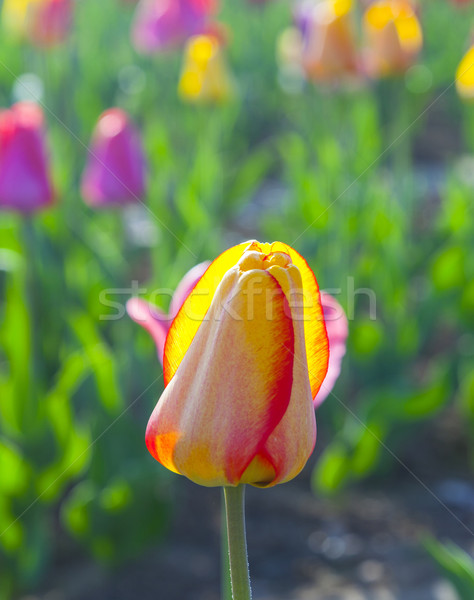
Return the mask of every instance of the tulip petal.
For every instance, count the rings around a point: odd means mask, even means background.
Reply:
[[[331,392],[341,372],[342,360],[346,352],[346,342],[348,334],[348,322],[344,311],[336,299],[325,292],[321,292],[321,299],[329,341],[330,352],[328,369],[327,374],[319,391],[314,400],[314,407],[317,408],[326,398]]]
[[[320,388],[328,370],[329,354],[329,344],[323,312],[318,284],[314,274],[304,258],[290,246],[280,242],[276,242],[271,245],[271,252],[283,252],[289,255],[293,263],[298,269],[301,275],[302,283],[302,290],[296,292],[301,298],[304,303],[304,332],[306,352],[312,394],[313,400]]]
[[[209,266],[211,262],[205,261],[195,266],[189,270],[180,282],[177,287],[170,303],[169,314],[172,320],[175,317],[182,305],[197,283]]]
[[[164,376],[165,386],[170,382],[189,347],[211,304],[214,295],[225,273],[235,265],[251,242],[245,242],[227,250],[214,260],[194,288],[181,307],[172,324],[166,340],[164,362]]]
[[[293,389],[295,345],[294,325],[285,294],[276,279],[268,271],[253,269],[242,273],[237,266],[226,273],[216,291],[209,295],[214,297],[203,326],[197,328],[174,377],[169,382],[149,421],[146,437],[147,445],[153,456],[164,465],[205,486],[236,485],[250,476],[253,483],[269,484],[275,477],[275,470],[265,451],[265,444],[287,411]],[[231,249],[231,261],[234,266],[247,244]],[[208,285],[213,281],[213,263],[199,283],[207,276]],[[217,261],[227,264],[229,253],[224,253]],[[172,338],[167,337],[165,359],[170,350]],[[308,377],[306,403],[311,406]],[[186,312],[181,310],[177,318],[185,319]],[[272,312],[269,317],[269,297]]]
[[[126,308],[127,312],[131,319],[146,329],[153,339],[155,343],[159,360],[163,365],[163,358],[164,346],[169,327],[170,319],[165,313],[155,306],[139,298],[132,298],[127,301]]]
[[[266,441],[265,445],[258,458],[271,462],[276,476],[271,480],[259,483],[254,479],[251,483],[259,487],[269,487],[292,479],[302,470],[313,450],[316,440],[316,424],[309,378],[305,344],[304,322],[303,318],[305,309],[297,299],[302,285],[301,272],[293,265],[285,269],[272,267],[268,270],[278,281],[286,295],[291,312],[291,316],[294,326],[294,352],[293,381],[289,405],[283,417]]]

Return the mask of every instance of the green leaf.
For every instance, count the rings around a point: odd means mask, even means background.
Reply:
[[[97,389],[100,401],[109,413],[115,413],[123,404],[123,402],[116,372],[115,358],[109,348],[104,342],[96,328],[95,323],[85,314],[76,314],[70,320],[71,325],[74,332],[83,346],[91,366]]]
[[[315,490],[327,494],[331,494],[341,489],[347,481],[350,471],[350,466],[351,462],[345,446],[337,441],[329,445],[319,460],[312,477],[312,485]]]
[[[456,545],[452,543],[442,544],[432,538],[427,538],[424,542],[424,547],[435,561],[443,574],[452,584],[456,590],[460,600],[472,600],[474,597],[474,561],[468,554]]]

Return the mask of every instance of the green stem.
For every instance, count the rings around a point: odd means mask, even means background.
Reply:
[[[222,488],[222,500],[221,523],[221,600],[232,600],[232,590],[230,576],[230,566],[228,546],[227,523],[225,505],[225,488]]]
[[[236,487],[224,487],[224,493],[226,513],[230,571],[233,600],[251,600],[251,593],[247,553],[245,526],[244,499],[245,485],[239,485]]]

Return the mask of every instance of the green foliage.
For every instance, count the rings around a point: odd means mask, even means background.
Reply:
[[[436,563],[442,573],[452,584],[455,589],[460,600],[471,600],[474,594],[474,560],[464,551],[453,543],[442,544],[433,539],[429,538],[424,541],[424,546]]]
[[[401,78],[377,82],[366,81],[350,89],[306,84],[301,93],[287,95],[279,85],[275,54],[276,36],[291,22],[288,2],[270,2],[257,7],[242,1],[225,0],[221,19],[233,28],[227,57],[238,83],[237,99],[225,106],[199,107],[180,104],[176,91],[180,61],[179,52],[151,57],[137,56],[129,42],[130,8],[115,0],[76,1],[76,31],[65,45],[42,52],[2,35],[0,47],[0,101],[3,107],[12,103],[16,76],[33,72],[43,81],[45,110],[58,203],[54,208],[27,221],[2,212],[0,231],[0,600],[36,585],[55,553],[54,531],[60,526],[88,553],[110,566],[140,553],[163,534],[172,499],[171,477],[148,456],[143,440],[146,421],[161,390],[161,372],[152,342],[124,317],[123,306],[135,281],[151,296],[156,289],[172,290],[191,266],[246,238],[279,239],[292,245],[308,259],[323,289],[331,290],[348,312],[350,333],[341,380],[318,414],[319,426],[330,440],[312,475],[317,493],[339,493],[349,484],[388,472],[411,438],[449,409],[461,415],[467,440],[474,424],[474,238],[472,162],[465,165],[456,156],[474,145],[474,107],[462,109],[451,84],[467,39],[473,7],[460,11],[444,0],[425,0],[422,8],[426,45],[419,64]],[[150,174],[146,206],[138,207],[139,235],[130,235],[131,213],[89,210],[79,198],[79,182],[93,125],[101,111],[115,104],[129,111],[143,134]],[[443,160],[435,171],[425,171],[415,158],[421,147]],[[430,551],[448,567],[457,556],[430,543]],[[447,122],[452,147],[431,141],[445,138],[435,126]]]

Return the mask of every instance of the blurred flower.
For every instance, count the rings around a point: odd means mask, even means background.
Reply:
[[[163,366],[163,356],[166,337],[172,321],[175,317],[184,302],[196,284],[209,266],[210,262],[203,262],[192,268],[184,277],[178,285],[171,301],[168,315],[157,307],[148,302],[138,298],[133,298],[128,301],[126,306],[128,315],[137,323],[143,326],[151,334],[156,346],[159,360]]]
[[[364,12],[364,28],[367,42],[366,59],[366,65],[368,73],[374,76],[385,76],[405,72],[411,65],[422,48],[423,38],[421,27],[412,4],[406,0],[381,0],[374,3]]]
[[[73,0],[5,0],[2,9],[2,20],[7,29],[14,34],[25,37],[32,43],[41,47],[49,47],[64,41],[70,32],[73,14]]]
[[[31,3],[28,14],[27,25],[27,34],[30,41],[36,45],[42,47],[50,47],[64,41],[68,36],[71,29],[73,18],[73,4],[72,0],[42,0]]]
[[[290,480],[300,472],[313,450],[316,434],[313,401],[327,372],[328,362],[328,342],[317,282],[306,262],[295,250],[282,243],[265,244],[247,242],[229,249],[214,260],[185,301],[171,325],[164,349],[164,369],[165,389],[148,423],[146,441],[150,453],[168,469],[186,476],[194,482],[208,486],[233,485],[244,483],[265,487]]]
[[[95,207],[117,204],[121,205],[140,200],[144,194],[146,174],[146,165],[140,136],[125,112],[118,108],[113,108],[104,112],[99,118],[93,134],[87,162],[82,178],[81,191],[86,202]]]
[[[10,32],[17,35],[26,35],[27,25],[27,15],[31,5],[39,2],[42,0],[4,0],[2,7],[2,25]]]
[[[233,96],[234,90],[233,82],[223,55],[222,44],[216,37],[208,35],[199,35],[189,40],[185,50],[184,63],[179,84],[179,92],[182,98],[191,102],[220,102],[229,100]]]
[[[352,7],[352,0],[330,0],[318,1],[312,0],[300,4],[297,9],[295,17],[296,27],[285,32],[279,40],[278,53],[281,63],[294,66],[301,65],[307,78],[315,80],[334,80],[343,76],[357,74],[358,68],[358,57],[354,30],[351,17]]]
[[[204,32],[210,18],[217,6],[217,0],[141,0],[137,7],[132,28],[132,41],[137,51],[147,54],[165,50],[180,44],[193,35]]]
[[[30,102],[19,102],[7,110],[0,112],[0,207],[12,209],[24,213],[30,213],[49,205],[53,202],[53,191],[50,178],[45,136],[43,112],[39,106]]]
[[[461,61],[456,71],[456,75],[455,82],[457,91],[460,97],[464,100],[473,101],[474,99],[474,45],[472,45]]]

